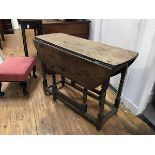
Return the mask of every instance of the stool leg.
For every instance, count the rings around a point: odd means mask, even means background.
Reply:
[[[21,83],[23,87],[23,92],[24,96],[28,96],[29,94],[27,90],[27,85],[26,81],[22,81]]]
[[[34,64],[33,71],[33,77],[36,78],[37,78],[37,75],[35,74],[36,72],[36,66]]]
[[[2,83],[0,81],[0,96],[4,96],[5,95],[4,92],[1,91]]]

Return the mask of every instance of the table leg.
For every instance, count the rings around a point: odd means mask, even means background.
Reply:
[[[52,74],[53,85],[52,87],[53,99],[55,102],[56,100],[56,92],[57,88],[56,83],[56,75],[54,71]]]
[[[28,56],[28,52],[26,38],[25,29],[24,28],[20,28],[22,29],[22,35],[24,48],[25,56]]]
[[[36,71],[36,65],[34,65],[33,70],[33,77],[36,78],[37,78]]]
[[[65,77],[63,76],[61,76],[62,84],[63,87],[65,84]]]
[[[2,31],[1,33],[2,41],[5,41],[4,33]]]
[[[5,41],[4,32],[3,27],[0,19],[0,31],[2,39],[2,41]]]
[[[43,63],[44,62],[41,62],[41,66],[42,76],[43,80],[42,81],[44,93],[47,94],[47,89],[48,85],[47,84],[46,71],[45,67]]]
[[[34,29],[34,35],[37,36],[37,29]]]
[[[21,83],[23,87],[23,94],[26,96],[30,95],[29,94],[27,90],[27,82],[26,81],[22,81]]]
[[[123,87],[124,81],[128,67],[127,65],[126,68],[125,67],[121,73],[121,77],[120,81],[117,95],[115,101],[114,107],[118,109],[120,104],[121,99],[121,95]]]
[[[81,109],[83,113],[86,113],[87,111],[87,102],[86,104],[87,98],[87,90],[88,89],[84,88],[83,93],[83,103],[81,107],[83,107]]]
[[[101,92],[99,102],[99,111],[97,121],[97,126],[96,126],[98,130],[100,130],[102,126],[104,117],[104,112],[103,114],[104,110],[104,104],[106,95],[106,91],[109,85],[109,82],[110,78],[106,80],[105,80],[101,87],[101,91],[99,92]]]

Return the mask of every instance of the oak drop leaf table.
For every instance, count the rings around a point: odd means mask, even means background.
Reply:
[[[88,40],[65,34],[61,33],[55,33],[53,34],[48,34],[44,35],[36,36],[34,40],[35,45],[42,63],[43,88],[45,93],[49,93],[53,95],[53,100],[59,99],[63,102],[71,109],[77,113],[96,126],[97,129],[100,130],[105,121],[117,113],[119,107],[122,89],[126,73],[128,68],[134,61],[138,55],[138,53],[131,51],[108,45]],[[111,110],[107,113],[105,113],[104,108],[106,93],[109,83],[110,77],[117,75],[117,74],[121,73],[121,77],[117,95],[114,104],[110,105]],[[74,100],[65,95],[57,89],[57,84],[61,83],[63,87],[63,85],[67,84],[77,89],[83,93],[83,98],[82,103],[78,103]],[[99,100],[99,106],[98,117],[96,118],[87,112],[87,95]],[[47,70],[51,72],[53,82],[51,86],[47,85],[46,73]],[[61,74],[61,79],[58,83],[56,80],[56,74]],[[100,91],[96,89],[98,86],[102,86]]]

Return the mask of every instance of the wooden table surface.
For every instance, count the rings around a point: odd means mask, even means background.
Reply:
[[[58,99],[68,105],[68,107],[94,125],[95,125],[97,130],[101,130],[104,123],[111,117],[115,115],[118,111],[121,100],[121,94],[125,77],[129,65],[131,65],[138,55],[138,53],[120,48],[80,38],[66,34],[62,33],[56,33],[54,34],[48,34],[35,37],[34,42],[41,60],[42,65],[43,81],[43,87],[45,94],[50,93],[53,95],[53,99],[55,102],[57,98]],[[106,90],[108,89],[110,77],[121,73],[121,77],[116,99],[115,98],[115,102],[110,105],[110,111],[105,114],[104,107],[106,94]],[[76,102],[62,93],[57,89],[57,83],[62,83],[62,87],[66,84],[81,91],[83,93],[82,102]],[[91,114],[87,110],[87,96],[89,95],[98,100],[99,104],[98,113],[97,117]],[[52,93],[47,83],[46,72],[47,68],[52,74]],[[56,79],[56,74],[60,74],[62,76],[62,80],[57,82]],[[94,89],[101,85],[101,88],[99,92],[96,89]],[[66,78],[70,79],[70,82],[64,79]],[[76,86],[80,84],[80,88]],[[90,93],[91,90],[94,93]],[[84,89],[79,89],[82,87]]]
[[[62,24],[66,23],[64,24],[76,23],[74,22],[78,23],[85,22],[89,22],[85,20],[72,20],[68,21],[64,20],[52,19],[43,19],[42,21],[43,25],[50,24],[59,24],[57,23]]]
[[[92,59],[106,63],[110,65],[115,66],[127,62],[132,59],[138,56],[138,54],[139,53],[128,50],[105,44],[92,41],[69,35],[61,33],[56,33],[52,34],[49,34],[37,36],[35,37],[37,38],[49,43],[50,43],[77,53],[83,55]]]
[[[98,132],[94,126],[85,120],[62,104],[59,100],[55,103],[50,96],[44,95],[42,88],[40,60],[38,58],[36,59],[37,65],[37,72],[38,78],[36,79],[30,78],[28,81],[29,90],[32,94],[28,97],[23,96],[19,85],[15,83],[4,83],[3,89],[6,93],[6,96],[0,99],[0,111],[1,115],[0,120],[0,134],[3,135],[39,135],[65,135],[116,135],[137,135],[155,134],[155,132],[145,123],[140,119],[132,114],[122,103],[120,109],[117,114],[104,124],[103,129]],[[21,30],[15,30],[15,34],[10,34],[6,35],[6,43],[3,49],[4,56],[24,56],[24,51],[22,43],[22,39]],[[28,43],[29,53],[30,57],[36,57],[36,50],[32,40],[34,36],[34,30],[26,30]],[[62,90],[66,95],[70,95],[78,101],[81,99],[81,95],[78,91],[74,92],[73,89],[67,87]],[[96,110],[97,112],[98,106],[95,100],[90,97],[88,97],[90,104],[90,109],[93,115],[97,115]],[[108,89],[106,97],[106,102],[114,102],[116,96],[112,90]],[[48,79],[51,80],[51,76],[49,74]],[[109,107],[105,107],[106,111]],[[57,77],[58,80],[61,77]]]

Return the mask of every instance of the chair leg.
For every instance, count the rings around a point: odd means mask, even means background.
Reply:
[[[0,96],[4,96],[5,95],[4,92],[1,91],[2,83],[0,81]]]
[[[36,78],[37,78],[36,71],[36,66],[34,66],[33,69],[33,77]]]
[[[26,81],[22,81],[21,84],[23,87],[23,92],[24,96],[28,96],[29,94],[27,90],[27,85]]]

